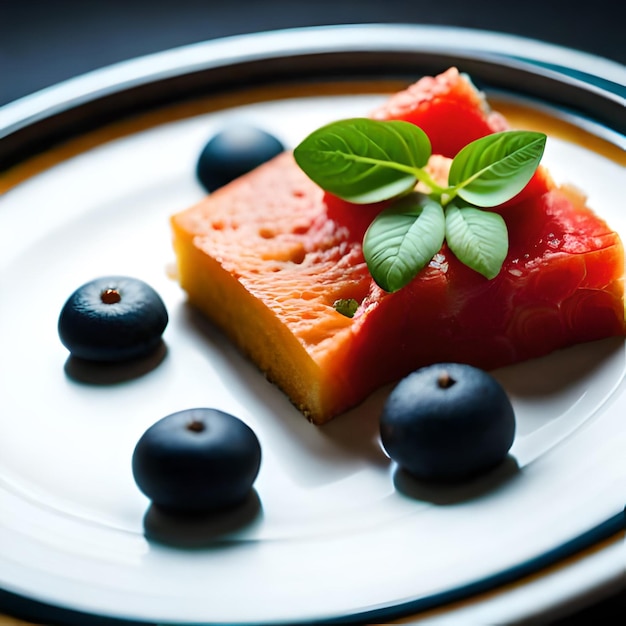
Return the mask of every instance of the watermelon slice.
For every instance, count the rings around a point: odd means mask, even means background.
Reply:
[[[372,118],[380,120],[401,120],[416,124],[425,131],[431,140],[433,153],[452,158],[467,144],[488,134],[508,129],[508,121],[498,111],[492,111],[483,94],[476,89],[467,75],[461,75],[456,67],[452,67],[435,77],[427,76],[394,95],[381,107],[371,114]]]
[[[619,236],[586,206],[584,196],[571,189],[557,187],[543,167],[517,197],[498,208],[510,232],[510,250],[500,274],[490,281],[463,265],[445,247],[408,286],[392,294],[383,291],[371,280],[360,249],[363,233],[382,205],[354,207],[324,192],[308,179],[287,152],[207,197],[197,205],[171,217],[180,283],[190,302],[216,323],[289,397],[310,420],[319,425],[360,403],[378,387],[396,380],[420,366],[439,361],[456,361],[491,369],[543,355],[574,344],[624,334],[624,252]],[[422,79],[372,114],[379,119],[406,119],[428,131],[435,152],[450,157],[469,141],[507,126],[503,117],[492,111],[466,77],[453,68],[438,77]],[[352,319],[337,311],[334,304],[341,299],[355,299],[359,305]],[[445,170],[445,158],[433,156],[432,167]],[[450,137],[450,126],[459,124],[464,134]]]

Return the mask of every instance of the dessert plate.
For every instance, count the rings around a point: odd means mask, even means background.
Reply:
[[[187,306],[173,275],[168,217],[204,196],[193,171],[203,143],[222,125],[244,121],[269,130],[291,146],[324,121],[368,113],[394,89],[456,64],[515,120],[547,129],[550,135],[544,161],[558,181],[582,186],[596,210],[626,237],[619,178],[623,176],[623,69],[608,61],[532,41],[456,29],[391,26],[365,26],[296,30],[220,40],[139,59],[84,76],[0,109],[0,283],[3,295],[0,317],[2,411],[0,415],[0,591],[0,607],[69,623],[250,624],[386,622],[438,608],[439,621],[458,611],[491,623],[552,610],[572,600],[573,594],[600,594],[617,584],[624,570],[620,542],[624,527],[626,356],[623,338],[596,342],[495,372],[512,396],[518,420],[516,439],[507,462],[489,475],[459,487],[435,487],[407,479],[389,462],[378,441],[377,418],[388,389],[322,428],[312,426],[212,327]],[[264,458],[253,494],[242,509],[210,518],[175,519],[156,512],[134,484],[130,463],[134,445],[147,427],[168,413],[196,406],[216,407],[238,415],[258,433]],[[59,341],[55,324],[64,301],[79,284],[104,274],[128,274],[146,280],[161,293],[171,315],[161,351],[152,358],[124,367],[87,366],[71,359]],[[501,51],[514,49],[525,53],[512,58]],[[487,602],[476,601],[483,591],[491,594]]]

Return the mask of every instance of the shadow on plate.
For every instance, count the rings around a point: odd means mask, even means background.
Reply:
[[[509,454],[502,463],[486,473],[464,482],[440,482],[421,480],[413,476],[400,468],[395,470],[393,479],[396,490],[406,497],[439,505],[450,505],[475,499],[493,491],[519,474],[520,470],[518,462]]]
[[[110,385],[124,382],[139,378],[147,374],[160,365],[167,355],[167,346],[162,340],[156,350],[147,356],[124,362],[117,362],[111,363],[90,361],[71,356],[67,360],[65,364],[65,372],[68,377],[77,382],[93,385]]]
[[[203,514],[185,514],[170,512],[153,505],[148,508],[143,521],[145,538],[149,541],[181,549],[194,549],[224,547],[233,543],[240,543],[241,539],[235,538],[230,535],[261,520],[262,516],[262,506],[256,490],[252,489],[246,500],[241,504],[228,510]]]

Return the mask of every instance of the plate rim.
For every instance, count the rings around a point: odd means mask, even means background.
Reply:
[[[27,130],[37,128],[36,149],[32,147],[26,156],[32,156],[33,150],[40,152],[71,132],[59,119],[72,112],[81,111],[81,132],[106,122],[103,112],[109,98],[117,98],[118,108],[124,94],[132,92],[135,101],[139,90],[167,81],[174,81],[200,73],[212,73],[212,79],[224,68],[306,57],[318,62],[326,56],[353,58],[360,55],[418,55],[440,59],[446,58],[448,63],[480,63],[487,68],[492,65],[501,72],[503,64],[524,80],[520,88],[546,98],[545,88],[556,81],[568,92],[561,95],[551,94],[557,104],[581,112],[593,101],[594,114],[600,122],[622,135],[626,134],[626,124],[623,120],[623,108],[626,104],[626,68],[611,59],[535,39],[493,31],[469,28],[407,24],[383,24],[375,23],[300,27],[230,36],[186,45],[129,59],[88,72],[45,88],[0,107],[0,172],[24,159],[19,150],[29,139]],[[121,110],[120,114],[144,109],[151,100],[149,96]],[[7,144],[10,150],[18,146],[18,156],[6,157]],[[507,49],[522,49],[524,54],[508,54]],[[286,76],[289,72],[284,67],[273,70]],[[356,71],[360,68],[352,60],[350,68]],[[228,80],[221,87],[228,87]]]
[[[619,93],[626,91],[626,68],[616,61],[591,53],[534,38],[483,29],[448,26],[390,23],[352,23],[288,28],[227,36],[180,46],[127,59],[80,74],[21,97],[0,107],[0,130],[18,120],[30,121],[30,117],[42,113],[43,109],[79,98],[95,97],[126,82],[152,81],[178,72],[182,69],[203,68],[231,62],[235,57],[248,59],[289,54],[297,50],[307,50],[313,53],[364,49],[365,42],[370,51],[388,51],[391,47],[401,51],[474,52],[546,65],[562,73],[581,72],[592,79],[599,79],[613,85]],[[524,54],[511,54],[501,51],[505,45],[515,44],[524,50]]]

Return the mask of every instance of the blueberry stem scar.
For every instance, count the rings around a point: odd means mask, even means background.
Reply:
[[[205,430],[205,423],[199,420],[193,420],[187,425],[187,429],[193,432],[201,432]]]
[[[101,294],[101,299],[104,304],[113,304],[117,303],[121,301],[121,296],[118,290],[109,288],[106,288]]]
[[[448,371],[444,370],[439,375],[437,380],[439,387],[444,389],[450,387],[456,383],[456,380],[451,377]]]

